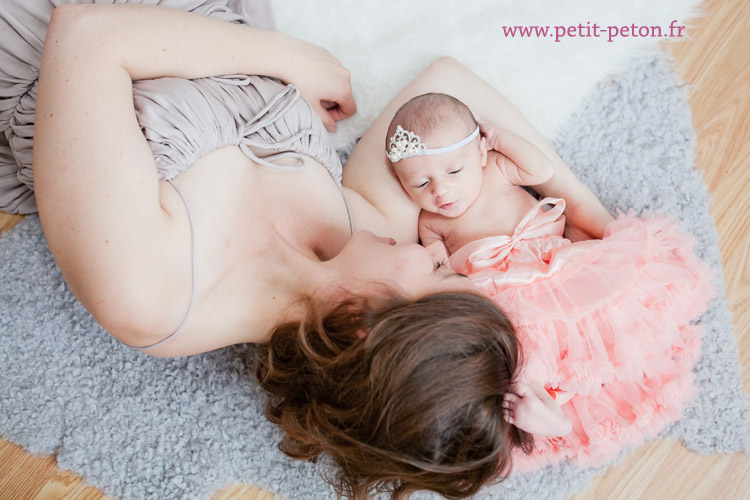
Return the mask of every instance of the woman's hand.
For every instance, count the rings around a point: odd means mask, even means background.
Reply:
[[[508,393],[504,397],[503,406],[506,422],[532,434],[547,436],[563,436],[572,431],[572,424],[564,414],[559,404],[557,404],[540,384],[532,383],[527,384],[519,383],[514,385],[512,389],[516,394]]]
[[[352,95],[349,71],[327,50],[309,43],[288,36],[284,36],[290,58],[284,80],[296,86],[300,92],[320,116],[327,129],[332,132],[336,130],[336,122],[345,119],[356,112],[356,104]]]

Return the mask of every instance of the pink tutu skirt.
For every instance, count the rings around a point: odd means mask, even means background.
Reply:
[[[641,218],[624,214],[608,225],[603,239],[572,243],[563,237],[565,201],[548,198],[542,201],[520,222],[513,235],[485,238],[468,244],[450,256],[453,269],[469,275],[475,284],[504,310],[515,326],[523,350],[523,367],[519,379],[540,382],[559,403],[574,427],[567,436],[553,438],[536,436],[533,454],[516,453],[513,464],[514,470],[525,472],[569,460],[582,467],[602,465],[616,457],[622,449],[636,446],[678,419],[695,394],[693,367],[700,353],[701,328],[691,323],[704,313],[716,292],[711,284],[714,271],[692,253],[693,239],[665,218]]]

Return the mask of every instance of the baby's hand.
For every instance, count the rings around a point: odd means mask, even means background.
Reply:
[[[555,402],[541,385],[534,383],[519,383],[513,386],[513,390],[516,394],[510,393],[506,394],[503,401],[503,407],[505,418],[508,423],[532,434],[547,436],[563,436],[572,431],[572,425],[563,412],[560,406]]]
[[[486,139],[487,148],[490,150],[500,151],[499,146],[499,132],[498,128],[493,125],[489,123],[479,123],[481,135]]]
[[[430,254],[432,258],[434,263],[442,265],[446,265],[449,261],[448,256],[447,249],[443,241],[435,239],[425,245],[425,249],[427,249]]]
[[[493,156],[494,162],[511,184],[522,186],[536,186],[547,182],[554,176],[554,168],[552,162],[538,147],[528,140],[508,130],[498,128],[490,124],[481,124],[480,128],[485,138],[488,149],[501,153]]]

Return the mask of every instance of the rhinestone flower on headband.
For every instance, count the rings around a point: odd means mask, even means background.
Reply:
[[[416,156],[435,155],[441,154],[456,150],[464,146],[473,140],[479,133],[479,126],[468,136],[457,143],[444,147],[431,149],[427,148],[425,144],[421,142],[421,138],[413,132],[403,129],[399,124],[394,134],[389,141],[389,150],[385,152],[390,161],[394,163],[407,158]]]

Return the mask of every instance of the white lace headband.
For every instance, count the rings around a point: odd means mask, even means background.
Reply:
[[[407,158],[416,156],[433,155],[441,154],[456,150],[464,146],[473,140],[480,132],[478,125],[471,134],[457,143],[444,147],[431,149],[427,148],[425,144],[421,142],[421,138],[413,132],[404,129],[398,124],[396,131],[389,141],[389,149],[386,154],[390,161],[394,163]]]

